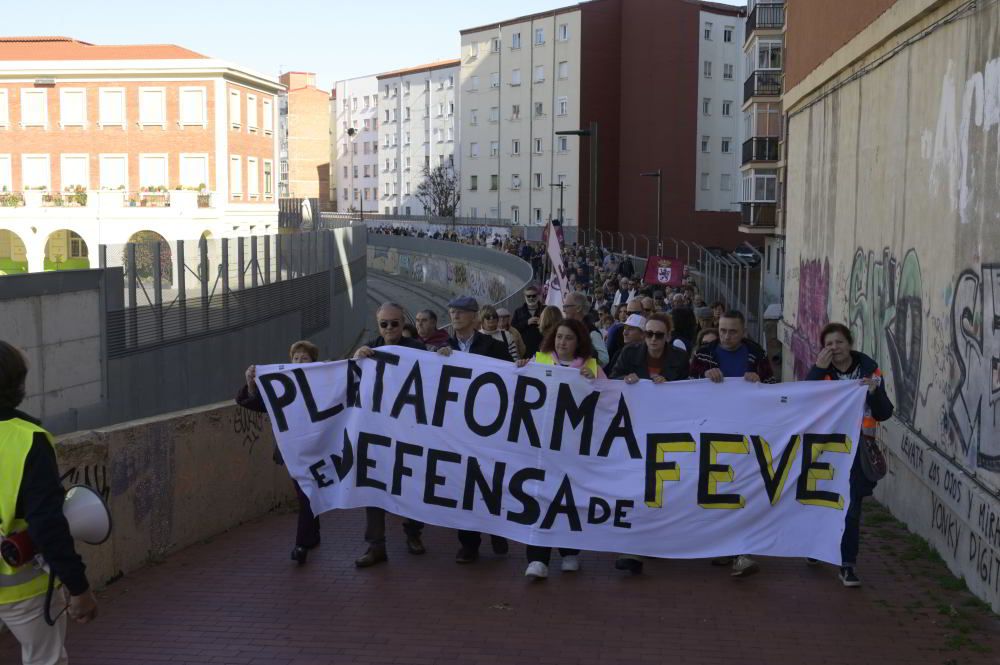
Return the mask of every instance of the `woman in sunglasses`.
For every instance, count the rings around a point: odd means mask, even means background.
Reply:
[[[516,341],[512,335],[507,331],[499,328],[499,317],[498,312],[493,305],[486,304],[479,309],[480,331],[482,334],[490,336],[504,344],[507,348],[512,359],[516,361],[521,357]]]
[[[633,384],[642,379],[649,379],[657,383],[687,379],[689,366],[687,354],[671,344],[671,319],[667,314],[655,313],[647,318],[645,326],[645,344],[636,343],[628,345],[621,350],[610,374],[611,379],[624,379],[626,383]]]
[[[534,362],[543,365],[554,365],[577,369],[586,379],[607,378],[598,364],[587,327],[580,321],[564,319],[547,334],[542,343],[540,351],[535,354]],[[524,575],[536,579],[548,578],[548,567],[551,557],[551,548],[529,545],[526,552],[529,564]],[[574,572],[579,570],[579,549],[559,548],[561,559],[561,571],[566,572]],[[531,360],[523,359],[517,361],[517,367],[523,367]]]

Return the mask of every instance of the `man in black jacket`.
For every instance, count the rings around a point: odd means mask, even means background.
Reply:
[[[511,324],[521,335],[526,348],[526,357],[532,358],[539,349],[542,339],[542,335],[539,329],[540,316],[544,306],[539,297],[539,290],[535,284],[529,284],[524,290],[525,304],[517,308],[514,313]]]
[[[391,302],[381,304],[376,313],[376,319],[380,334],[355,351],[354,359],[370,358],[375,353],[374,349],[382,346],[395,345],[426,351],[426,347],[420,340],[402,336],[402,327],[405,320],[405,312],[401,305]],[[387,560],[385,541],[385,509],[367,506],[365,539],[368,544],[368,550],[354,562],[358,568],[370,567]],[[403,523],[407,550],[414,555],[424,554],[426,550],[421,540],[423,523],[410,519],[405,519]]]
[[[655,313],[643,322],[645,342],[629,344],[622,348],[609,374],[611,379],[624,379],[628,383],[634,383],[641,379],[649,379],[657,383],[687,379],[689,374],[688,356],[670,343],[671,322],[668,315],[661,313]]]
[[[449,314],[452,322],[453,334],[449,338],[447,346],[441,348],[438,353],[448,357],[453,351],[461,351],[511,362],[513,360],[506,345],[491,337],[477,331],[477,318],[479,306],[475,298],[467,296],[460,296],[448,303]],[[461,564],[472,563],[478,559],[481,536],[480,532],[458,530],[458,538],[461,545],[456,556],[456,562]],[[506,554],[509,548],[507,539],[497,536],[491,536],[492,548],[496,554]]]
[[[97,617],[97,604],[86,577],[84,563],[76,551],[63,510],[65,496],[50,435],[41,428],[38,421],[16,409],[24,399],[27,365],[22,352],[8,343],[0,340],[0,468],[15,473],[19,484],[0,488],[0,525],[6,535],[25,530],[35,548],[44,558],[52,574],[61,580],[69,594],[67,614],[79,623],[86,623]],[[34,561],[14,568],[0,559],[0,623],[6,625],[22,646],[22,655],[25,662],[66,662],[65,640],[66,618],[58,615],[54,627],[47,626],[44,617],[47,573],[34,567]],[[52,609],[52,614],[61,614],[58,599]]]

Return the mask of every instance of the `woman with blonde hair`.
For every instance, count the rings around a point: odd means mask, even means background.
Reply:
[[[553,306],[546,306],[542,311],[539,320],[539,331],[544,340],[548,335],[563,319],[563,314],[560,308]]]

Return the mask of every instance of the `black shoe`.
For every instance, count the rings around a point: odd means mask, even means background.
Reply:
[[[621,557],[615,560],[615,569],[620,570],[627,571],[634,575],[642,574],[644,566],[643,561],[631,558]]]
[[[409,553],[415,555],[421,555],[426,553],[426,549],[422,542],[420,535],[416,536],[408,536],[406,539],[406,547]]]
[[[479,554],[478,550],[473,550],[462,547],[457,551],[455,562],[461,564],[467,564],[474,563],[479,558]]]
[[[386,562],[388,559],[385,547],[384,545],[374,545],[369,547],[365,554],[358,558],[355,562],[356,567],[361,568],[370,567],[382,562]]]
[[[306,563],[308,554],[307,548],[300,546],[296,546],[291,553],[291,559],[297,562],[298,565],[302,565]]]
[[[509,550],[509,545],[506,538],[491,535],[491,544],[493,552],[498,555],[506,555]]]
[[[845,587],[853,588],[860,587],[861,583],[854,570],[853,566],[844,566],[840,568],[839,579]]]
[[[816,566],[820,565],[821,562],[819,560],[815,558],[807,557],[806,562],[808,566]]]

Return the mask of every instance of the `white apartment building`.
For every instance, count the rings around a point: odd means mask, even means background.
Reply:
[[[383,214],[418,215],[429,214],[417,199],[416,193],[427,172],[437,167],[448,165],[460,174],[458,148],[459,144],[458,101],[456,94],[459,76],[459,60],[448,60],[385,73],[378,75],[380,124],[378,138],[379,143],[378,208]]]
[[[700,15],[698,94],[699,104],[696,139],[697,187],[695,201],[696,210],[735,212],[740,211],[741,191],[741,157],[744,138],[742,134],[742,88],[745,77],[743,52],[745,17],[706,11],[703,6]]]
[[[565,186],[563,218],[567,225],[576,225],[580,182],[579,138],[572,136],[556,136],[556,131],[581,129],[581,11],[578,5],[490,25],[461,31],[460,110],[462,181],[461,215],[469,217],[510,219],[515,224],[540,225],[560,215],[560,182]]]
[[[336,183],[336,209],[341,212],[358,211],[377,211],[379,207],[379,109],[380,105],[378,83],[376,76],[366,76],[335,82],[335,117],[332,124],[334,135],[331,144],[332,181]]]

